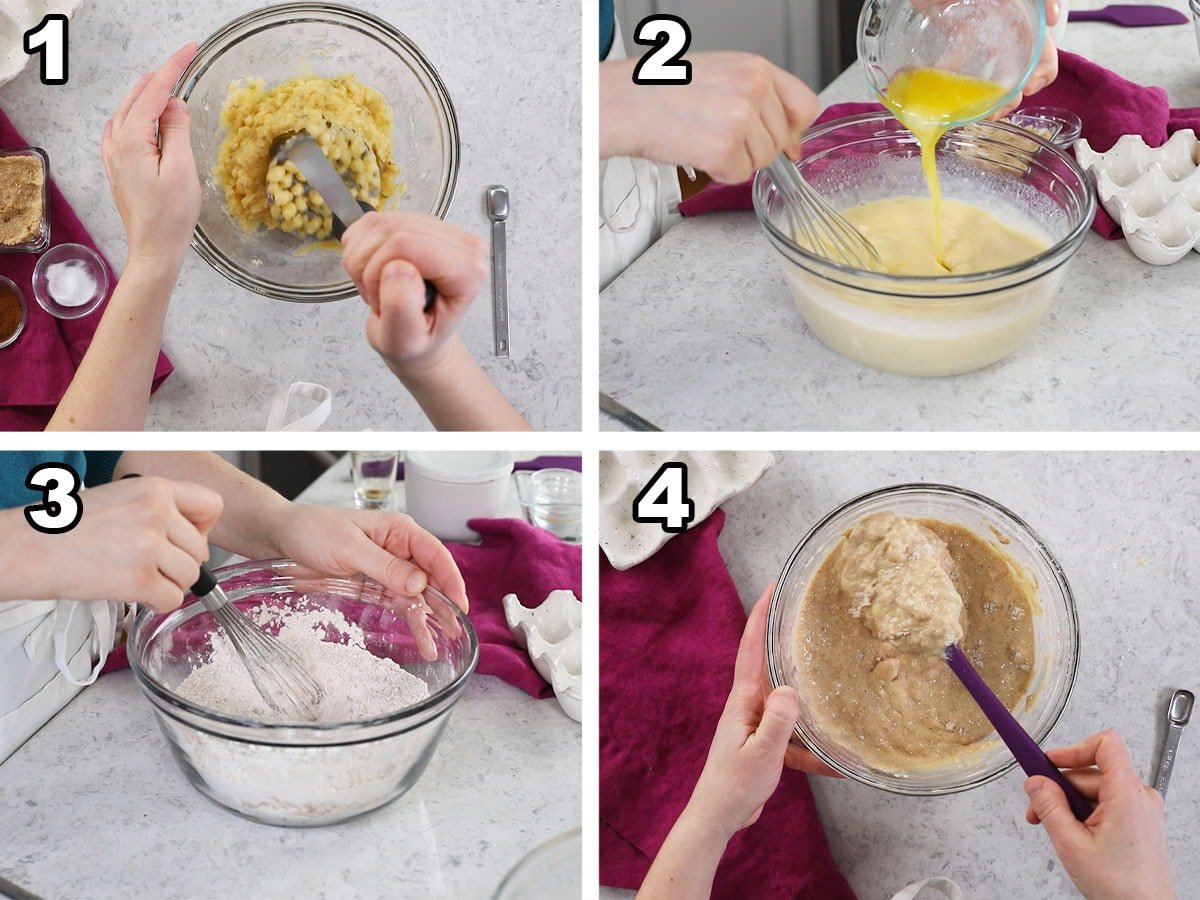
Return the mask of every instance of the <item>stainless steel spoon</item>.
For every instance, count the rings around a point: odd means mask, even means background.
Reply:
[[[1183,728],[1189,721],[1195,697],[1190,691],[1179,689],[1174,692],[1167,710],[1168,727],[1155,783],[1155,787],[1165,799],[1170,778],[1177,751],[1179,741]]]
[[[505,223],[509,216],[509,195],[506,187],[497,185],[488,188],[486,192],[487,212],[492,223],[493,267],[493,308],[495,355],[501,358],[510,357],[508,292],[506,253],[506,228]]]

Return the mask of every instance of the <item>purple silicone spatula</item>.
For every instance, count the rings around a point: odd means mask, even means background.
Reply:
[[[1113,4],[1097,10],[1071,10],[1069,14],[1069,22],[1098,21],[1108,22],[1124,27],[1141,27],[1186,24],[1189,20],[1185,15],[1174,9],[1165,7],[1122,4]]]
[[[960,647],[953,645],[946,650],[946,662],[985,714],[1027,775],[1042,775],[1054,781],[1062,788],[1072,811],[1080,821],[1086,820],[1092,812],[1092,806],[1050,761],[1046,755],[984,681]]]

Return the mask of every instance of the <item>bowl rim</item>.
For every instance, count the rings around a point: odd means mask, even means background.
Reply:
[[[16,282],[6,276],[0,275],[0,283],[11,287],[18,300],[21,313],[19,322],[13,333],[6,338],[0,338],[0,351],[14,345],[22,334],[26,326],[29,314],[28,304],[24,294]]]
[[[151,698],[204,721],[220,723],[262,733],[266,744],[269,736],[316,734],[345,736],[344,744],[375,739],[374,733],[382,726],[399,723],[437,709],[460,693],[476,669],[480,654],[478,635],[467,614],[437,588],[427,584],[426,590],[449,606],[467,637],[470,653],[468,663],[454,679],[418,703],[380,717],[340,722],[264,722],[238,717],[195,704],[173,692],[145,670],[135,650],[142,632],[154,617],[161,615],[145,605],[140,609],[131,626],[127,642],[127,659],[138,683]],[[290,577],[286,570],[302,568],[294,560],[282,558],[267,560],[248,560],[219,567],[212,571],[218,582],[224,577],[271,569],[273,577]],[[351,577],[317,574],[325,583],[357,584]],[[193,602],[164,615],[171,615],[200,602],[193,598]],[[364,582],[374,585],[379,583],[363,575]],[[222,733],[222,738],[243,739]],[[372,732],[364,736],[359,732]]]
[[[1094,219],[1097,207],[1096,193],[1090,179],[1070,153],[1033,133],[1007,122],[981,121],[947,131],[943,138],[958,134],[965,127],[996,129],[1035,143],[1040,151],[1047,151],[1071,169],[1085,193],[1085,212],[1068,234],[1039,254],[1003,268],[959,275],[929,276],[882,273],[853,267],[810,252],[771,222],[764,205],[775,186],[767,169],[758,170],[752,185],[752,198],[756,217],[772,243],[797,264],[816,264],[806,270],[842,285],[879,295],[919,301],[924,305],[936,305],[956,302],[964,296],[1011,288],[1039,277],[1069,261],[1072,255],[1063,251],[1081,243]],[[801,145],[845,127],[889,120],[905,134],[911,134],[886,108],[838,118],[809,128],[801,135]],[[928,286],[965,288],[962,293],[922,294],[921,289]],[[828,271],[854,280],[848,282],[830,277]],[[1051,269],[1041,270],[1045,263],[1056,263]],[[896,286],[908,288],[903,293]]]
[[[215,60],[214,52],[227,50],[251,34],[305,20],[297,17],[311,16],[329,24],[322,16],[332,13],[353,20],[381,32],[410,54],[411,60],[429,82],[433,93],[445,111],[448,161],[446,182],[434,207],[427,212],[444,220],[451,209],[457,191],[461,165],[461,139],[456,107],[438,71],[413,40],[385,19],[360,9],[339,3],[301,0],[256,8],[234,18],[208,36],[199,46],[195,57],[174,85],[171,96],[188,101],[194,88]],[[301,287],[263,282],[234,263],[214,245],[198,221],[190,245],[207,264],[235,285],[253,293],[273,299],[305,304],[324,303],[348,299],[358,295],[358,289],[350,279],[318,287]],[[257,24],[261,26],[246,34],[240,33]],[[240,34],[237,41],[228,44],[229,39]],[[351,27],[342,22],[335,22],[342,27]]]
[[[32,280],[32,291],[35,299],[39,306],[54,317],[64,320],[73,320],[83,318],[95,312],[104,302],[112,285],[112,280],[107,263],[98,251],[78,242],[65,242],[49,248],[40,257],[35,265]],[[48,296],[44,297],[38,287],[39,279],[52,264],[59,261],[54,255],[62,248],[75,253],[74,259],[87,258],[96,264],[101,274],[100,289],[92,300],[77,307],[70,307],[61,305]]]
[[[808,530],[788,557],[772,591],[766,628],[767,668],[772,689],[791,684],[781,675],[781,664],[772,638],[780,624],[782,585],[808,542],[834,520],[856,506],[878,498],[905,495],[935,494],[977,504],[1010,520],[1024,532],[1047,562],[1065,602],[1069,632],[1071,663],[1061,704],[1050,719],[1041,738],[1031,735],[1039,746],[1052,734],[1069,704],[1077,680],[1081,646],[1078,611],[1073,591],[1057,558],[1043,539],[1025,520],[997,501],[971,490],[943,483],[904,482],[878,488],[851,498],[826,514]],[[859,783],[892,793],[910,796],[943,796],[976,788],[1002,777],[1019,764],[1009,752],[1009,758],[994,771],[962,784],[942,787],[908,786],[902,783],[885,783],[871,779],[845,766],[829,754],[801,725],[798,719],[792,730],[819,759],[841,774]]]

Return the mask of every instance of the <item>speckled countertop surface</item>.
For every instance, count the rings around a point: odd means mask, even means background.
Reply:
[[[490,897],[504,875],[528,850],[581,822],[581,730],[551,699],[538,701],[494,677],[475,676],[456,708],[428,768],[414,788],[394,803],[352,822],[316,829],[275,828],[250,822],[210,802],[188,784],[171,756],[147,704],[129,671],[107,675],[76,698],[0,768],[0,875],[46,898],[114,896],[170,900],[200,897],[333,898],[435,897],[453,899]],[[328,471],[300,500],[350,506],[352,493],[344,463]]]
[[[777,453],[778,463],[754,486],[724,505],[728,516],[719,545],[747,607],[779,573],[801,536],[826,513],[859,494],[887,485],[914,481],[947,483],[979,492],[1005,505],[1038,532],[1061,564],[1075,595],[1080,623],[1081,657],[1074,693],[1049,743],[1063,745],[1109,726],[1123,735],[1144,781],[1157,769],[1167,699],[1174,688],[1200,689],[1200,616],[1194,598],[1200,563],[1194,551],[1200,540],[1195,511],[1200,505],[1200,457],[1179,454],[979,454]],[[940,873],[956,879],[970,900],[1023,897],[1066,898],[1078,896],[1040,830],[1024,823],[1023,777],[1019,770],[971,792],[926,800],[889,795],[852,782],[811,779],[835,860],[861,900],[883,900],[911,882]],[[1185,729],[1166,804],[1168,837],[1179,898],[1200,896],[1200,837],[1193,820],[1200,797],[1200,736]],[[605,890],[608,900],[625,896],[624,892]]]
[[[1137,260],[1123,240],[1108,242],[1089,232],[1048,318],[1013,356],[981,372],[929,381],[881,373],[847,360],[827,348],[807,329],[753,212],[707,215],[680,223],[601,295],[600,389],[662,429],[682,431],[933,430],[1194,430],[1200,420],[1200,376],[1194,351],[1200,256],[1192,253],[1172,267],[1154,267]],[[1174,107],[1200,106],[1200,56],[1192,25],[1123,30],[1102,23],[1071,23],[1064,46],[1141,83],[1164,86]],[[822,105],[869,98],[861,73],[853,66],[821,94]],[[1167,0],[1166,5],[1188,13],[1186,0]],[[603,429],[624,428],[607,416],[600,416]],[[672,372],[671,389],[663,390],[662,372]],[[1091,0],[1076,7],[1105,5]]]
[[[413,39],[439,71],[456,106],[462,140],[462,168],[449,221],[486,239],[491,235],[482,200],[487,185],[505,183],[513,200],[508,239],[513,358],[493,358],[490,284],[485,285],[461,327],[464,341],[505,393],[539,430],[580,429],[581,18],[578,3],[567,0],[514,0],[502,4],[452,0],[353,0],[355,5],[386,18]],[[165,344],[177,370],[150,402],[148,428],[176,430],[263,430],[272,395],[293,381],[314,381],[332,389],[335,404],[325,430],[424,430],[430,427],[420,410],[365,341],[366,308],[356,299],[309,307],[265,299],[230,284],[193,252],[188,255],[167,321]],[[169,4],[130,0],[89,0],[70,25],[70,83],[54,89],[38,82],[36,63],[0,91],[0,105],[28,140],[47,149],[56,181],[106,255],[119,269],[125,254],[124,233],[105,180],[98,149],[104,122],[141,73],[156,66],[187,40],[201,40],[233,18],[266,3],[238,0]]]

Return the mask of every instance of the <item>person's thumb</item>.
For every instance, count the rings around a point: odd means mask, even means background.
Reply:
[[[379,317],[385,333],[395,338],[399,337],[410,338],[428,331],[424,310],[425,302],[425,288],[422,276],[412,263],[405,261],[392,261],[385,266],[381,275],[379,293]]]
[[[1024,788],[1034,812],[1040,820],[1060,857],[1074,844],[1088,835],[1087,829],[1075,817],[1061,788],[1051,780],[1043,776],[1035,776],[1026,780]]]
[[[160,144],[163,157],[169,159],[185,155],[190,158],[192,152],[190,138],[190,116],[186,102],[177,98],[171,98],[159,120]]]
[[[761,751],[770,759],[776,761],[781,768],[794,727],[800,712],[799,701],[795,691],[791,687],[781,686],[773,691],[767,698],[756,733],[756,740],[761,743]]]
[[[364,534],[361,541],[356,541],[354,549],[346,556],[348,563],[392,592],[404,596],[418,596],[425,590],[429,580],[427,573],[408,560],[396,556],[374,543]]]

